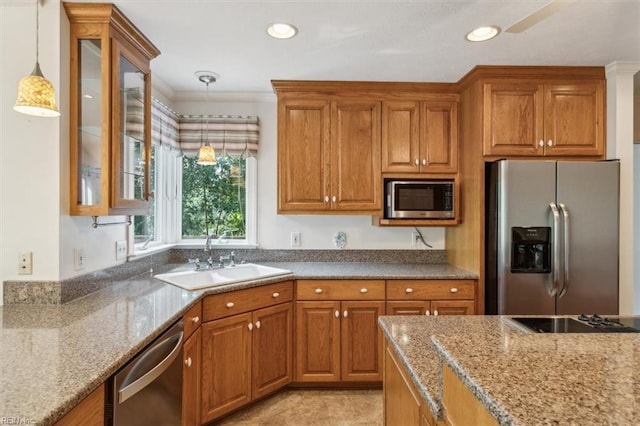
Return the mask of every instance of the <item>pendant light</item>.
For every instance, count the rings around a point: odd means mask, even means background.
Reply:
[[[18,112],[30,115],[45,117],[56,117],[60,115],[55,100],[55,90],[53,84],[43,76],[39,63],[39,14],[40,0],[36,0],[36,62],[33,70],[31,74],[22,78],[19,83],[17,100],[13,108]]]
[[[201,145],[198,155],[197,164],[204,165],[216,165],[216,158],[214,149],[209,143],[209,125],[208,116],[207,114],[206,123],[206,137],[204,145]],[[206,73],[202,73],[198,76],[199,80],[205,83],[207,88],[206,97],[207,105],[208,101],[209,84],[216,81],[216,77],[214,75],[204,72]]]

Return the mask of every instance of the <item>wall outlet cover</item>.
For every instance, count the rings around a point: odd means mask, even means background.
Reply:
[[[122,240],[120,241],[116,241],[116,260],[121,260],[126,259],[127,253],[127,244],[126,240]]]
[[[32,252],[26,252],[20,254],[19,258],[18,273],[20,275],[32,275]]]

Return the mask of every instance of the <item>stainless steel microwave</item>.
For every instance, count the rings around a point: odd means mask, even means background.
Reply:
[[[385,218],[390,219],[454,219],[454,180],[401,180],[385,179]]]

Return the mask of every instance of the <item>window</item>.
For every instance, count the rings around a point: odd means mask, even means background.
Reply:
[[[241,157],[227,156],[217,157],[217,164],[210,166],[197,165],[195,157],[182,157],[182,223],[181,234],[183,240],[194,239],[200,239],[211,236],[221,243],[226,242],[248,242],[247,234],[247,165],[251,162]]]
[[[155,236],[156,222],[155,224],[157,206],[156,187],[157,176],[156,175],[156,152],[157,150],[155,146],[152,146],[150,156],[149,189],[155,195],[151,200],[151,204],[148,216],[135,216],[133,221],[134,233],[134,243],[143,249],[150,243],[155,240]]]

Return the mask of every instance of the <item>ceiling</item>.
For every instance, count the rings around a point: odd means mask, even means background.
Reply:
[[[116,4],[161,51],[161,55],[151,62],[154,81],[170,98],[182,98],[203,93],[206,87],[193,74],[200,70],[210,70],[220,75],[210,92],[273,92],[269,81],[276,79],[448,82],[455,82],[476,65],[606,65],[614,61],[640,61],[640,0],[621,0],[575,1],[522,33],[502,33],[492,41],[469,43],[463,37],[473,28],[483,25],[496,25],[504,29],[545,5],[549,0],[398,0],[394,1],[334,0],[269,0],[255,1],[231,0],[114,0]],[[283,20],[297,26],[299,34],[289,41],[272,39],[266,35],[267,24]]]

